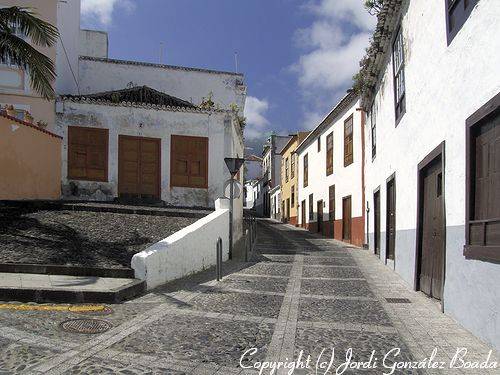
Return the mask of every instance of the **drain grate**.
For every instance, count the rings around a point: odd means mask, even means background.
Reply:
[[[385,298],[387,302],[387,303],[396,304],[407,304],[412,302],[409,299],[405,298]]]
[[[71,319],[65,321],[60,324],[60,327],[65,331],[75,333],[91,334],[95,334],[105,332],[109,330],[113,325],[107,321],[98,319]]]

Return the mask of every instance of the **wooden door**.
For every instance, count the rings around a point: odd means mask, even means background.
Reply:
[[[343,219],[342,228],[342,237],[344,241],[346,241],[350,242],[351,240],[352,217],[351,208],[351,196],[350,196],[343,198],[343,210],[342,215]]]
[[[395,178],[389,180],[387,184],[387,194],[386,217],[386,259],[395,260],[395,246],[396,224],[396,199],[395,182]]]
[[[129,198],[139,198],[160,199],[160,140],[156,139],[126,136],[119,136],[119,179],[118,188],[120,197]]]
[[[287,198],[287,202],[286,209],[287,211],[286,220],[287,224],[290,220],[290,198]]]
[[[380,191],[378,191],[374,193],[374,251],[376,255],[380,255]]]
[[[334,231],[335,211],[335,185],[333,185],[329,187],[329,221],[331,237],[334,238]]]
[[[317,202],[317,231],[318,233],[322,233],[323,231],[323,200],[321,200]]]
[[[420,290],[426,294],[437,299],[442,299],[444,263],[444,241],[443,188],[441,157],[438,157],[428,166],[421,172],[422,179],[420,197],[421,195],[421,206],[420,208],[421,226],[420,270],[419,281]]]
[[[302,227],[306,228],[306,200],[303,200],[301,204],[301,219]]]

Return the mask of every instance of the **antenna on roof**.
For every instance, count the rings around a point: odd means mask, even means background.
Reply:
[[[234,52],[235,64],[235,73],[238,73],[238,53],[236,52]]]
[[[164,43],[162,42],[160,42],[159,49],[159,64],[163,64],[163,57]]]

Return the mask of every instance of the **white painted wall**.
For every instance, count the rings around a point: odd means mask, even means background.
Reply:
[[[117,61],[79,59],[79,68],[80,86],[82,94],[124,89],[130,84],[135,86],[146,85],[155,89],[191,102],[197,105],[212,92],[213,96],[212,100],[222,108],[227,110],[232,103],[237,104],[243,114],[246,88],[237,84],[243,82],[243,75],[230,73],[218,73],[178,67],[172,67],[165,65],[145,64],[133,64]]]
[[[225,199],[218,199],[215,203],[216,211],[160,241],[152,245],[143,251],[134,255],[130,264],[135,272],[135,277],[146,281],[148,290],[168,282],[206,269],[216,264],[216,242],[218,237],[222,238],[223,248],[223,260],[228,260],[229,242],[229,201]]]
[[[250,209],[254,208],[255,203],[257,196],[257,186],[258,182],[256,180],[252,180],[250,181],[246,181],[244,185],[244,187],[246,190],[246,198],[244,202],[244,207],[248,209]]]
[[[335,184],[336,190],[335,202],[336,206],[335,217],[336,221],[342,219],[342,198],[351,195],[352,208],[352,218],[362,216],[362,194],[361,167],[362,163],[361,124],[361,111],[356,110],[359,106],[359,101],[354,101],[350,107],[345,110],[327,127],[320,134],[321,149],[318,153],[317,142],[318,136],[308,137],[303,143],[307,147],[299,146],[298,151],[298,201],[300,205],[298,213],[298,222],[302,225],[302,201],[306,200],[306,223],[309,223],[309,195],[313,193],[314,205],[313,221],[317,222],[317,201],[323,200],[325,204],[323,211],[323,221],[328,220],[329,204],[329,186]],[[344,121],[353,114],[353,163],[344,168]],[[333,130],[333,174],[326,176],[326,138]],[[304,187],[303,162],[305,154],[308,154],[308,186]]]
[[[417,206],[417,165],[430,152],[445,140],[445,168],[444,172],[446,212],[446,278],[444,290],[444,310],[471,332],[500,349],[500,291],[500,265],[491,263],[465,259],[463,255],[465,236],[465,120],[473,113],[500,91],[500,52],[497,47],[500,30],[500,3],[496,0],[480,0],[464,25],[448,47],[446,39],[446,26],[444,2],[410,2],[402,18],[403,35],[404,39],[407,111],[396,128],[395,124],[392,73],[392,63],[389,61],[379,83],[375,100],[377,108],[377,154],[372,163],[371,156],[370,118],[366,123],[366,197],[373,208],[373,190],[381,186],[381,260],[385,259],[385,238],[386,180],[392,173],[396,173],[396,225],[397,229],[395,270],[405,279],[410,286],[414,285]],[[370,246],[373,252],[373,209],[370,213]]]
[[[57,45],[56,54],[56,69],[57,73],[56,84],[56,94],[78,94],[78,63],[80,35],[80,0],[57,1],[57,25],[60,35]]]
[[[108,58],[108,36],[107,32],[101,31],[90,30],[86,30],[80,30],[80,35],[79,56],[88,56],[102,58]]]
[[[278,220],[281,220],[282,216],[281,207],[281,189],[278,185],[278,187],[274,188],[270,191],[270,212],[271,218]]]

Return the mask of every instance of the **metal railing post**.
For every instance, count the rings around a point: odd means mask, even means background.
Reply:
[[[251,247],[251,234],[249,229],[246,229],[245,234],[245,262],[248,262],[249,258],[249,247]]]
[[[219,236],[216,242],[216,276],[218,282],[222,279],[222,240]]]

